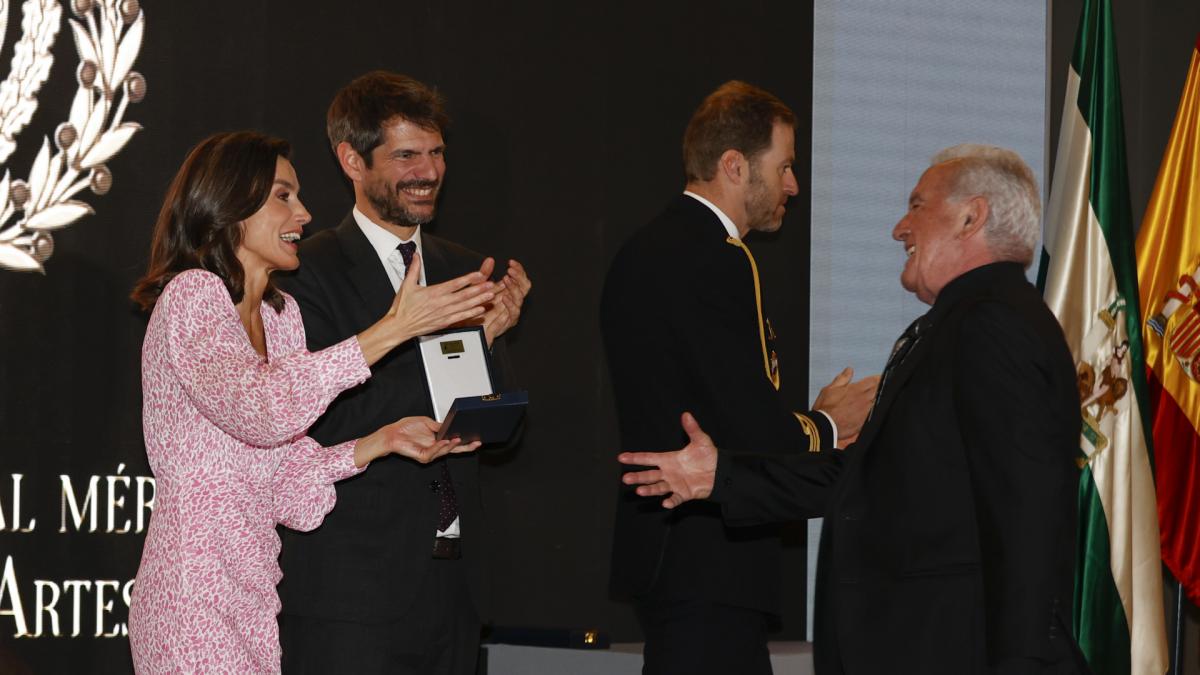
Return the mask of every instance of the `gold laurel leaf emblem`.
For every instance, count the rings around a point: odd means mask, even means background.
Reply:
[[[140,52],[146,21],[138,0],[68,0],[73,17],[68,19],[79,61],[74,73],[78,86],[66,119],[57,125],[52,139],[45,138],[25,178],[17,178],[7,165],[0,181],[0,269],[44,272],[43,264],[54,251],[52,231],[66,227],[95,212],[78,194],[87,188],[96,196],[107,194],[114,180],[106,163],[121,151],[142,125],[124,119],[129,104],[141,102],[146,93],[146,79],[132,68]],[[62,23],[62,3],[52,0],[26,0],[22,6],[22,38],[16,43],[8,76],[0,85],[0,165],[5,165],[17,146],[17,135],[31,120],[38,106],[37,94],[50,76],[54,60],[51,53]],[[7,0],[0,0],[0,46],[6,31],[9,6]]]

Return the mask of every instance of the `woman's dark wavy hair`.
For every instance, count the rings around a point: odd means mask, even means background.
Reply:
[[[242,239],[241,223],[260,209],[269,197],[275,178],[277,157],[290,158],[290,145],[284,140],[251,131],[217,133],[203,140],[190,151],[170,186],[155,225],[148,268],[130,296],[145,311],[151,311],[169,280],[184,270],[199,268],[215,273],[222,279],[235,305],[242,300],[244,291],[244,271],[235,254]],[[262,298],[279,313],[284,307],[283,295],[269,282]]]

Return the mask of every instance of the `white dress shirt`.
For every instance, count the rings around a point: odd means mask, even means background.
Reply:
[[[352,214],[357,224],[376,252],[392,284],[394,292],[398,290],[405,273],[405,267],[397,249],[400,244],[409,241],[416,243],[416,250],[424,261],[424,254],[421,237],[421,226],[417,226],[411,239],[404,240],[371,220],[355,207]],[[426,285],[426,278],[424,264],[422,264],[419,281],[420,285]]]

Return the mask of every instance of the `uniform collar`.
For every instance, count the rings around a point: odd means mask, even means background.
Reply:
[[[683,194],[695,199],[708,208],[718,217],[730,237],[734,239],[740,240],[738,229],[730,218],[714,204],[708,200],[693,192],[685,190]]]

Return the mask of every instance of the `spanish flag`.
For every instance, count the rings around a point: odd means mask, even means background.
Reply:
[[[1141,304],[1148,318],[1142,328],[1151,405],[1162,557],[1191,600],[1200,603],[1200,403],[1200,199],[1200,44],[1198,40],[1160,171],[1137,238],[1136,253]]]
[[[1044,252],[1040,283],[1048,306],[1059,319],[1076,364],[1080,397],[1080,480],[1078,496],[1079,528],[1073,629],[1095,675],[1162,675],[1168,668],[1156,500],[1149,437],[1149,411],[1142,343],[1142,314],[1134,252],[1116,46],[1109,0],[1085,0],[1069,71],[1057,155],[1045,217]]]

